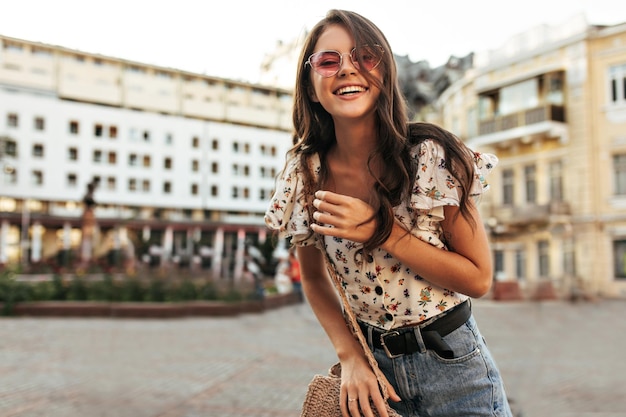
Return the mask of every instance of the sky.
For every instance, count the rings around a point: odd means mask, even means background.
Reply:
[[[583,12],[590,24],[614,24],[626,22],[626,7],[620,6],[618,0],[526,0],[514,2],[499,0],[390,0],[382,1],[346,0],[217,0],[3,0],[0,16],[0,35],[71,48],[87,52],[236,80],[258,82],[259,68],[265,54],[273,51],[278,41],[288,42],[307,31],[332,8],[352,10],[372,20],[385,34],[395,54],[408,56],[414,61],[427,60],[432,68],[444,64],[451,55],[462,56],[499,47],[510,37],[538,25],[561,23]]]

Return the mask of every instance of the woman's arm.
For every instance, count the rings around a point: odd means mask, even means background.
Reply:
[[[369,403],[369,397],[373,401],[382,417],[386,417],[385,404],[375,375],[371,369],[362,347],[352,334],[347,325],[343,316],[341,304],[333,284],[326,269],[323,254],[315,246],[297,247],[297,255],[300,262],[302,287],[310,306],[334,347],[341,364],[342,372],[342,384],[340,402],[344,417],[350,416],[348,409],[348,398],[358,398],[365,416],[372,416]],[[396,401],[400,400],[391,385],[387,384],[391,400]]]
[[[408,233],[400,223],[396,222],[390,236],[381,247],[425,279],[442,287],[476,298],[482,297],[489,291],[492,281],[492,265],[491,254],[486,233],[483,227],[480,215],[474,203],[470,201],[470,212],[475,223],[475,228],[459,213],[459,208],[455,206],[444,206],[444,214],[445,218],[442,222],[443,237],[449,250],[442,250]]]
[[[472,201],[469,210],[476,226],[475,229],[459,212],[459,208],[454,206],[444,206],[444,218],[442,225],[445,240],[450,250],[442,250],[412,235],[398,222],[394,225],[391,234],[382,247],[414,272],[432,283],[444,288],[476,298],[483,296],[488,292],[492,281],[492,266],[491,255],[487,238],[479,213]],[[314,224],[311,229],[320,234],[339,237],[362,243],[370,237],[376,228],[372,207],[359,199],[326,191],[318,191],[314,203],[318,211],[314,215],[314,219],[325,226]]]

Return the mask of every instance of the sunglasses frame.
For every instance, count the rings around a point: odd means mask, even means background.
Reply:
[[[304,64],[306,67],[307,63],[311,68],[315,72],[323,77],[328,78],[333,76],[337,74],[341,70],[343,63],[343,56],[347,54],[350,56],[350,60],[357,70],[361,70],[361,67],[358,61],[353,58],[353,55],[357,49],[364,48],[372,48],[380,50],[380,59],[371,69],[365,69],[369,72],[373,70],[378,67],[382,61],[385,50],[381,45],[376,44],[372,46],[368,45],[364,45],[352,48],[349,52],[345,53],[341,53],[335,50],[324,50],[316,52],[310,55],[307,60]],[[330,53],[328,52],[336,53],[339,57],[339,62],[337,70],[331,74],[324,74],[317,70],[311,61],[312,57],[325,53]]]

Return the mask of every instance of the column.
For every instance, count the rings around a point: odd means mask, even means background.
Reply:
[[[224,229],[219,227],[216,231],[215,236],[213,248],[213,255],[212,268],[213,278],[217,279],[221,278],[221,274],[222,262],[224,247]]]
[[[163,237],[162,248],[163,248],[162,255],[162,261],[169,261],[171,258],[173,243],[173,230],[171,226],[168,226],[165,230]]]
[[[40,262],[42,258],[42,241],[43,227],[40,222],[35,222],[32,227],[32,237],[31,258],[31,262]]]
[[[8,247],[9,223],[7,220],[3,220],[0,226],[0,264],[6,264],[8,261]]]
[[[246,234],[244,229],[239,229],[237,232],[237,247],[235,255],[235,259],[234,278],[235,282],[240,281],[243,275],[243,270],[245,259],[245,242]]]

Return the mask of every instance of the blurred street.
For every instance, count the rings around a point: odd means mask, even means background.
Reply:
[[[335,360],[334,352],[306,303],[260,313],[224,318],[147,319],[57,318],[0,318],[0,417],[6,417],[297,417],[307,384],[315,373],[324,373]],[[515,410],[523,417],[626,417],[626,361],[623,356],[626,342],[626,301],[566,302],[501,302],[475,299],[473,306],[478,323],[501,369]]]

